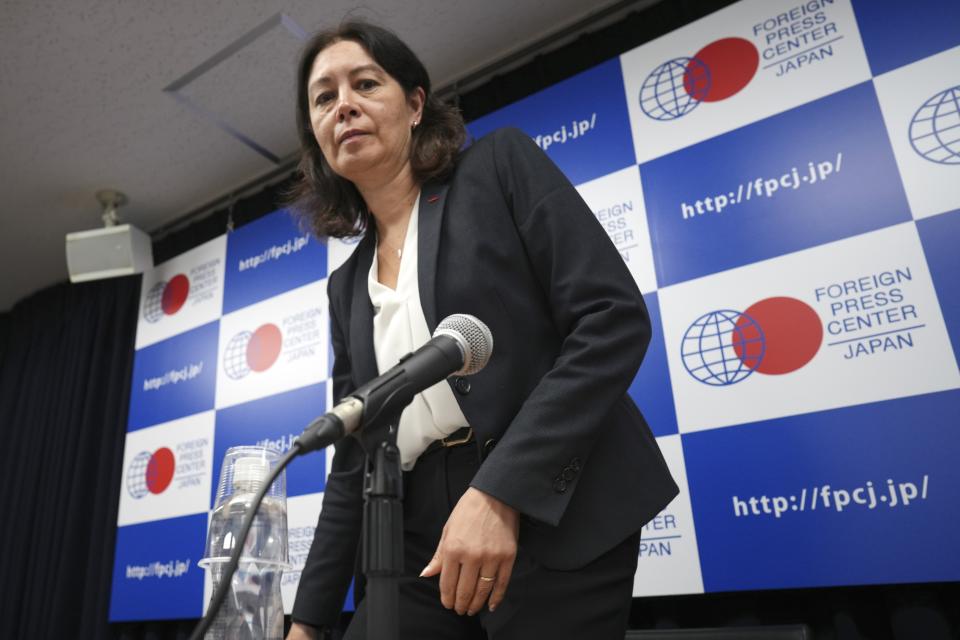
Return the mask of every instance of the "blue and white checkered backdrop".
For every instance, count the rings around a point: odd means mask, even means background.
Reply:
[[[960,527],[960,376],[956,359],[960,337],[960,5],[948,0],[902,3],[855,0],[744,0],[470,124],[473,137],[510,124],[526,131],[577,185],[642,289],[656,326],[652,345],[630,392],[648,418],[682,493],[645,528],[634,589],[637,596],[740,590],[960,579],[954,532]],[[120,505],[110,619],[123,620],[200,617],[210,592],[199,567],[221,457],[229,446],[260,443],[284,451],[309,420],[328,407],[330,355],[325,277],[353,251],[351,244],[317,242],[280,211],[174,258],[144,275]],[[288,470],[290,553],[295,568],[284,575],[283,598],[289,612],[321,504],[330,453],[298,459]]]

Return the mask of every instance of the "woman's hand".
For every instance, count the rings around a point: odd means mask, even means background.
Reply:
[[[309,626],[294,622],[291,627],[286,637],[286,640],[316,640],[320,637],[318,631],[315,627]]]
[[[458,614],[475,615],[489,598],[489,610],[493,611],[503,599],[511,574],[517,551],[518,527],[518,514],[516,510],[493,497],[470,486],[459,500],[446,523],[435,555],[422,572],[420,577],[428,577],[440,574],[441,603],[448,609],[454,608]]]

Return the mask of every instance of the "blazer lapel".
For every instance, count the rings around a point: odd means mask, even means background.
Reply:
[[[418,213],[419,219],[418,231],[417,266],[419,294],[421,304],[428,328],[432,334],[438,324],[436,300],[436,272],[438,257],[440,232],[448,184],[426,184],[422,188]]]
[[[375,247],[375,232],[371,230],[364,237],[357,249],[359,253],[356,271],[354,272],[352,298],[350,308],[350,343],[349,347],[352,367],[354,371],[354,380],[358,386],[378,376],[378,371],[373,343],[373,311],[368,291],[368,275],[372,264]]]

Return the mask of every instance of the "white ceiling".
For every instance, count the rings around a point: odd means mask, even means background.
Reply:
[[[67,277],[64,244],[65,233],[101,226],[101,209],[93,194],[104,187],[125,191],[130,203],[120,210],[121,218],[149,232],[277,167],[275,159],[290,158],[296,149],[293,121],[293,74],[300,41],[296,33],[336,24],[347,14],[365,17],[391,27],[418,53],[430,71],[435,87],[441,88],[601,10],[624,3],[613,0],[366,0],[358,10],[349,0],[313,2],[306,0],[167,0],[3,0],[0,17],[0,311],[8,310],[18,299]]]

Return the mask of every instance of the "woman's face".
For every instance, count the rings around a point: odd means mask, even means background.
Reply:
[[[408,97],[399,83],[376,63],[362,46],[354,41],[344,40],[332,44],[318,54],[312,66],[308,81],[308,95],[313,133],[326,160],[337,174],[356,183],[373,183],[394,177],[409,163],[412,125],[420,120],[424,93],[419,87]]]

